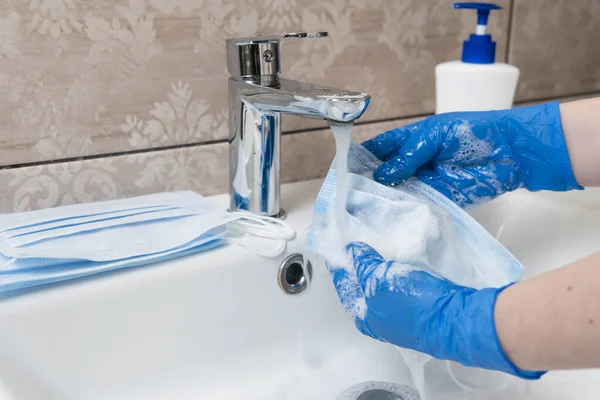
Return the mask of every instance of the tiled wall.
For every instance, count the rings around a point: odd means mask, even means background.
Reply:
[[[0,213],[179,189],[192,189],[208,195],[227,191],[227,143],[225,38],[252,34],[304,30],[328,30],[329,38],[283,43],[283,76],[372,94],[374,102],[356,130],[355,139],[360,140],[434,111],[434,64],[459,57],[461,43],[474,24],[474,14],[452,10],[449,0],[194,0],[0,0]],[[505,9],[491,17],[491,30],[498,44],[497,57],[522,68],[517,101],[525,102],[583,94],[600,94],[600,0],[500,0]],[[286,117],[282,145],[282,171],[284,182],[323,176],[333,156],[332,137],[319,121]]]

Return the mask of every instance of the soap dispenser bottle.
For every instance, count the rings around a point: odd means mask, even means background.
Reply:
[[[491,35],[486,33],[488,19],[490,11],[501,9],[498,5],[486,3],[454,3],[453,8],[458,9],[473,9],[477,11],[477,22],[476,31],[468,40],[464,41],[461,61],[451,61],[438,64],[435,69],[436,89],[436,113],[441,113],[457,111],[477,111],[512,108],[515,93],[519,76],[519,69],[514,66],[505,63],[495,62],[495,54],[496,44],[492,39]]]

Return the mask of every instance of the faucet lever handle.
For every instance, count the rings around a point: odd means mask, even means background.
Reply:
[[[314,32],[297,32],[291,33],[269,34],[268,35],[258,34],[254,36],[241,38],[228,39],[227,42],[228,47],[232,45],[238,46],[256,43],[276,43],[281,40],[290,39],[313,38],[319,38],[328,37],[328,32],[320,31]]]
[[[250,37],[227,39],[226,43],[227,51],[227,64],[229,73],[233,77],[240,77],[245,80],[257,84],[268,86],[275,86],[279,81],[280,66],[279,51],[279,42],[282,40],[308,38],[321,38],[329,36],[327,32],[318,31],[316,32],[308,32],[286,33],[266,35],[258,35]]]

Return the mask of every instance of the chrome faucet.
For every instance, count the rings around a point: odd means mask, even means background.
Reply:
[[[230,210],[246,210],[261,215],[284,217],[285,213],[280,207],[280,115],[284,113],[326,120],[330,123],[347,123],[358,119],[368,107],[370,96],[360,93],[334,89],[280,78],[280,59],[279,44],[282,39],[305,38],[320,38],[328,36],[326,32],[292,33],[272,35],[258,35],[254,37],[227,40],[227,64],[230,75],[229,82],[230,200]]]

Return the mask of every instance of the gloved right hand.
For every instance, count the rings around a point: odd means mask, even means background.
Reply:
[[[339,298],[346,309],[354,318],[356,327],[364,334],[379,340],[422,352],[440,359],[456,361],[464,365],[501,371],[527,379],[538,379],[544,372],[526,371],[518,369],[505,355],[497,337],[494,319],[495,300],[503,288],[490,288],[479,290],[458,285],[431,273],[425,268],[386,260],[371,247],[363,243],[351,243],[345,248],[350,261],[347,267],[328,264]]]
[[[495,198],[505,192],[524,187],[532,191],[543,190],[563,191],[580,188],[573,173],[562,128],[559,105],[555,102],[546,104],[514,108],[509,110],[477,112],[459,112],[436,115],[415,123],[383,133],[362,144],[384,163],[375,172],[375,178],[378,182],[389,185],[398,184],[414,175],[439,191],[463,208]]]

